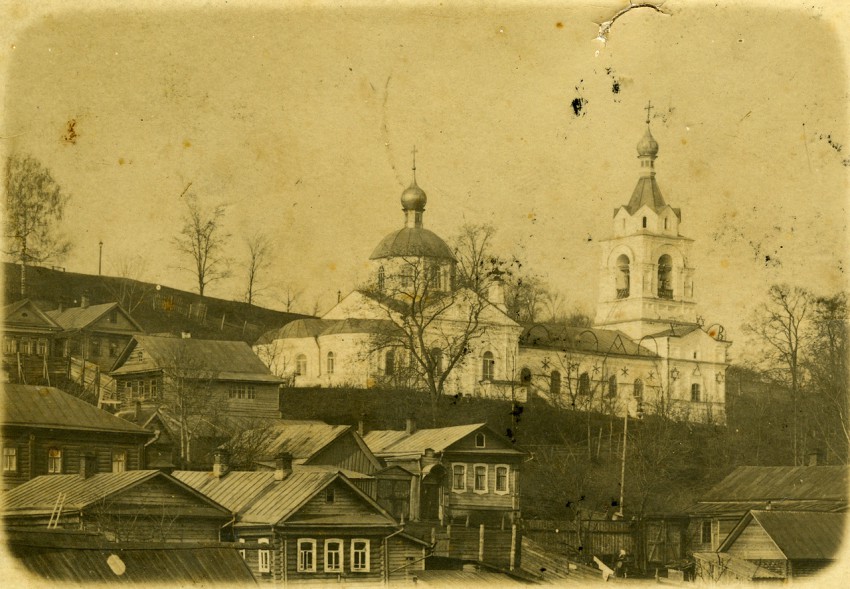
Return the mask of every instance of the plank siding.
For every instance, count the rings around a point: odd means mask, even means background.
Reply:
[[[329,465],[366,474],[372,474],[376,470],[375,466],[355,439],[353,432],[348,432],[335,440],[320,451],[308,461],[308,464],[323,465]]]
[[[783,554],[764,530],[761,526],[751,521],[727,550],[728,554],[747,560],[762,560],[785,559]]]
[[[425,569],[424,559],[426,554],[425,547],[399,536],[394,536],[388,540],[388,572],[391,582],[404,581],[410,581],[417,571],[421,571]]]
[[[287,523],[294,523],[302,521],[307,521],[316,516],[336,516],[342,514],[349,515],[380,517],[364,500],[345,484],[336,481],[328,487],[334,489],[334,502],[328,503],[326,499],[326,494],[324,490],[304,505],[294,516],[287,520]],[[386,525],[392,526],[393,522],[387,520]]]

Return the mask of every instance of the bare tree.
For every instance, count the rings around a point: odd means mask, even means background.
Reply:
[[[229,235],[222,229],[222,222],[225,212],[224,205],[218,205],[211,210],[204,210],[193,195],[187,195],[186,200],[187,211],[183,219],[184,224],[178,236],[173,241],[180,252],[189,258],[192,266],[185,268],[196,276],[199,295],[203,298],[206,287],[211,283],[229,276],[229,261],[226,252]],[[188,191],[189,185],[184,192]]]
[[[794,464],[800,464],[802,459],[800,448],[801,435],[800,392],[804,382],[805,375],[802,354],[806,341],[806,324],[809,318],[810,294],[802,288],[785,285],[772,285],[768,293],[768,300],[758,308],[750,322],[744,328],[755,336],[767,348],[761,368],[775,381],[787,386],[791,396],[793,411],[792,452]]]
[[[70,242],[60,237],[57,227],[63,216],[65,206],[69,199],[56,182],[48,169],[34,158],[27,155],[14,155],[8,158],[5,181],[6,201],[4,228],[6,239],[5,250],[21,267],[20,297],[27,297],[27,266],[64,257],[70,249]]]
[[[271,262],[269,255],[273,248],[273,244],[270,238],[263,233],[259,233],[246,239],[246,243],[248,250],[248,261],[246,269],[246,275],[247,282],[245,294],[245,301],[249,306],[252,305],[257,296],[260,291],[265,290],[259,277],[261,273],[268,269]]]
[[[297,288],[291,283],[287,283],[282,287],[281,298],[285,312],[294,312],[296,302],[300,300],[303,293],[303,289]],[[312,315],[317,315],[319,306],[318,299],[315,300]]]
[[[134,312],[154,290],[154,286],[144,280],[147,269],[147,260],[138,255],[130,255],[118,259],[112,266],[113,276],[102,278],[102,283],[123,309],[130,313]]]
[[[496,230],[491,224],[465,224],[453,238],[452,243],[457,262],[457,287],[468,288],[477,293],[484,293],[487,281],[492,277],[491,271],[493,266],[497,261],[492,252],[492,240]]]

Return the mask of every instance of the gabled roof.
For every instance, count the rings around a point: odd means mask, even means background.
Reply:
[[[598,353],[608,355],[617,355],[655,357],[657,354],[649,349],[636,343],[626,334],[618,330],[567,326],[560,324],[551,324],[537,323],[525,325],[519,340],[520,346],[525,347],[560,350],[568,352],[583,352]]]
[[[371,450],[378,456],[389,456],[413,454],[424,454],[426,449],[431,449],[437,452],[442,452],[454,444],[472,433],[484,428],[488,429],[491,433],[495,433],[484,423],[479,423],[448,427],[417,430],[410,434],[403,430],[376,430],[369,432],[364,436],[364,440]],[[499,450],[500,452],[521,454],[520,451],[509,448]]]
[[[352,431],[352,426],[346,425],[333,425],[313,422],[299,423],[288,422],[264,427],[262,436],[264,441],[261,459],[272,458],[282,452],[287,452],[296,460],[308,460],[347,432]]]
[[[24,299],[5,306],[2,314],[4,323],[8,326],[14,326],[18,325],[27,326],[32,326],[33,324],[29,322],[19,322],[15,321],[15,316],[22,316],[18,314],[32,312],[44,325],[43,327],[51,331],[59,331],[63,328],[58,323],[29,299]]]
[[[173,367],[190,366],[193,370],[208,371],[215,380],[246,381],[276,383],[283,382],[278,377],[274,376],[247,344],[241,341],[227,341],[142,335],[134,335],[132,340],[124,349],[114,365],[113,375],[130,374]],[[142,347],[145,353],[145,359],[139,363],[126,363],[128,358],[137,345]]]
[[[758,580],[769,579],[783,579],[784,575],[777,574],[771,571],[760,564],[739,558],[726,553],[712,552],[693,552],[694,556],[697,560],[705,563],[718,565],[722,571],[728,571],[733,574],[738,579]]]
[[[35,427],[56,429],[113,432],[150,436],[150,432],[137,425],[108,413],[56,388],[48,387],[7,383],[0,387],[0,406],[5,408],[1,422],[3,426]]]
[[[215,508],[221,510],[223,514],[230,513],[225,508],[176,479],[158,470],[138,470],[119,473],[97,473],[85,478],[78,474],[58,475],[42,475],[8,491],[0,501],[0,510],[6,514],[26,514],[30,515],[52,513],[60,493],[65,494],[63,511],[77,511],[82,510],[102,500],[116,495],[146,481],[156,478],[162,478],[180,488],[187,490]]]
[[[268,471],[232,471],[221,477],[216,477],[211,471],[174,471],[171,475],[235,513],[240,513],[258,497],[268,487],[274,483],[274,472]]]
[[[718,552],[727,552],[747,526],[757,525],[761,527],[788,560],[831,560],[836,558],[843,539],[846,520],[846,514],[802,511],[766,511],[750,511],[732,530],[719,548]]]
[[[48,311],[47,314],[57,322],[63,329],[68,330],[84,329],[89,326],[114,309],[118,309],[133,325],[138,331],[144,331],[134,319],[115,302],[94,305],[90,305],[86,307],[73,307],[62,310],[64,311],[56,310]]]
[[[667,206],[661,193],[657,182],[654,175],[648,176],[641,176],[638,181],[629,202],[625,207],[630,214],[634,215],[641,207],[646,206],[657,213],[663,208]]]
[[[844,466],[740,466],[702,496],[700,502],[766,501],[771,500],[826,500],[847,502],[848,496],[848,468]]]

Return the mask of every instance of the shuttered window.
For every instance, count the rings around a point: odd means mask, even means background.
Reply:
[[[258,571],[262,573],[268,573],[271,569],[271,551],[268,549],[258,549]],[[261,538],[257,540],[259,544],[269,544],[269,538]]]

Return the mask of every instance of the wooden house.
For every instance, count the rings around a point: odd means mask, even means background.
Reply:
[[[446,524],[458,519],[466,524],[475,523],[503,524],[516,521],[520,515],[519,472],[521,464],[528,455],[514,446],[511,441],[482,423],[441,428],[416,430],[414,419],[408,419],[406,430],[377,430],[366,433],[364,440],[371,450],[389,466],[397,466],[412,474],[409,515],[414,520],[438,520]]]
[[[232,540],[241,544],[244,557],[258,580],[279,583],[378,583],[401,580],[423,569],[428,546],[425,542],[406,535],[393,517],[343,474],[321,466],[293,465],[291,456],[282,455],[274,471],[228,471],[222,462],[213,472],[177,471],[173,475],[236,513],[236,522],[232,527]]]
[[[81,456],[89,453],[95,462],[88,464],[91,472],[122,472],[145,468],[145,445],[152,436],[151,432],[89,404],[56,388],[27,385],[7,384],[0,388],[0,406],[5,408],[0,425],[2,433],[3,472],[2,487],[8,489],[41,475],[57,475],[79,473]]]
[[[693,552],[714,552],[746,513],[752,510],[769,509],[776,511],[792,510],[796,511],[833,512],[846,510],[850,498],[848,469],[844,466],[743,466],[736,469],[708,491],[693,505],[687,510],[690,519],[687,542]]]
[[[33,586],[33,580],[63,585],[86,586],[101,583],[134,585],[142,583],[173,587],[190,585],[195,586],[219,585],[232,587],[257,585],[255,580],[235,545],[217,542],[192,543],[110,542],[98,533],[75,530],[17,529],[6,529],[7,554],[12,557],[5,562],[10,566],[4,570],[6,580],[14,587]]]
[[[47,475],[38,477],[9,491],[0,503],[0,513],[6,526],[22,528],[41,528],[50,527],[99,531],[112,541],[219,542],[220,529],[232,521],[233,515],[229,510],[182,482],[160,471],[144,470],[90,474],[86,467],[91,461],[83,456],[79,475]]]
[[[97,365],[101,371],[109,370],[122,350],[134,335],[144,331],[140,325],[116,302],[91,305],[87,296],[82,296],[80,307],[63,307],[47,312],[48,316],[61,326],[63,331],[56,338],[57,353],[65,357],[71,356]]]
[[[711,582],[723,581],[788,580],[810,577],[819,573],[836,561],[843,538],[847,514],[832,512],[753,510],[740,519],[715,553],[707,552],[696,553],[698,579]]]
[[[56,373],[56,357],[62,354],[57,355],[54,347],[56,337],[62,330],[61,326],[29,299],[25,299],[3,307],[3,368],[7,375],[9,381],[22,384],[50,384],[51,375]]]
[[[179,403],[192,403],[198,406],[196,413],[210,417],[213,413],[261,418],[279,418],[279,385],[283,382],[271,373],[246,343],[239,341],[204,340],[159,336],[135,335],[121,352],[112,367],[110,374],[116,381],[121,408],[134,409],[136,401],[149,405],[173,407]]]

